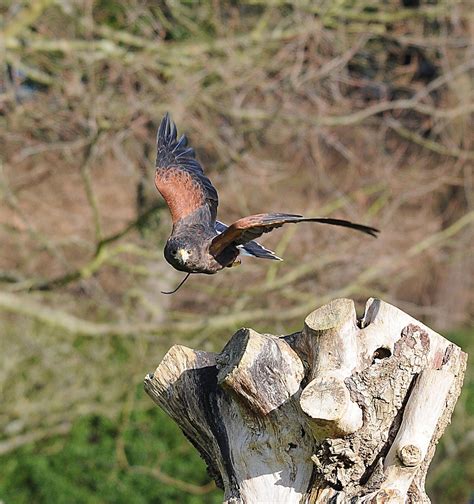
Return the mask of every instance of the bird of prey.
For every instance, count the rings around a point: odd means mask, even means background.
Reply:
[[[375,228],[339,219],[318,217],[306,218],[301,215],[285,213],[262,213],[241,218],[228,226],[217,220],[218,193],[196,159],[195,152],[188,144],[186,136],[177,137],[177,128],[167,113],[162,120],[158,130],[155,184],[168,206],[172,217],[173,228],[164,250],[165,259],[176,269],[188,273],[178,289],[192,273],[213,274],[225,268],[239,263],[239,254],[263,259],[282,260],[274,253],[253,240],[264,234],[289,223],[312,222],[341,226],[357,230],[375,237],[379,231]]]

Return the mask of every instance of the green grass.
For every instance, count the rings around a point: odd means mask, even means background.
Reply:
[[[466,371],[462,392],[455,409],[451,424],[445,432],[438,447],[427,477],[427,490],[433,504],[471,503],[474,498],[474,368],[469,359]],[[474,354],[474,331],[471,329],[448,333],[446,337],[461,347],[472,359]]]
[[[165,484],[151,475],[135,471],[137,467],[154,468],[159,464],[161,472],[178,480],[197,485],[204,485],[209,482],[204,463],[176,426],[158,407],[145,411],[133,413],[124,432],[120,434],[121,425],[101,416],[86,416],[77,420],[68,436],[64,438],[57,437],[44,442],[24,447],[14,453],[0,457],[0,500],[10,504],[36,503],[53,504],[111,503],[118,504],[173,503],[193,504],[222,502],[221,493],[217,489],[203,495],[194,495],[169,484]],[[121,462],[118,447],[123,442],[129,467]]]

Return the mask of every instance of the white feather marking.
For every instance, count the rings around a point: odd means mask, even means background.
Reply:
[[[239,255],[251,257],[255,257],[254,255],[246,251],[242,245],[238,245],[237,247],[239,250]]]

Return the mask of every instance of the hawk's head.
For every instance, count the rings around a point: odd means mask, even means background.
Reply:
[[[164,252],[165,257],[168,262],[177,269],[185,272],[193,271],[199,259],[198,252],[195,248],[191,247],[189,242],[180,239],[177,237],[168,240]]]

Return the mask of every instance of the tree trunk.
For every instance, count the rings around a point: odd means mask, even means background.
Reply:
[[[225,503],[332,503],[423,503],[429,501],[424,489],[425,476],[437,442],[448,424],[462,385],[467,356],[461,349],[400,310],[380,300],[369,299],[363,319],[357,320],[353,300],[338,299],[316,310],[307,317],[302,331],[288,336],[280,337],[259,334],[250,329],[242,329],[233,336],[220,354],[198,351],[178,345],[172,347],[154,373],[145,377],[145,390],[177,423],[205,460],[211,475],[224,493]]]

